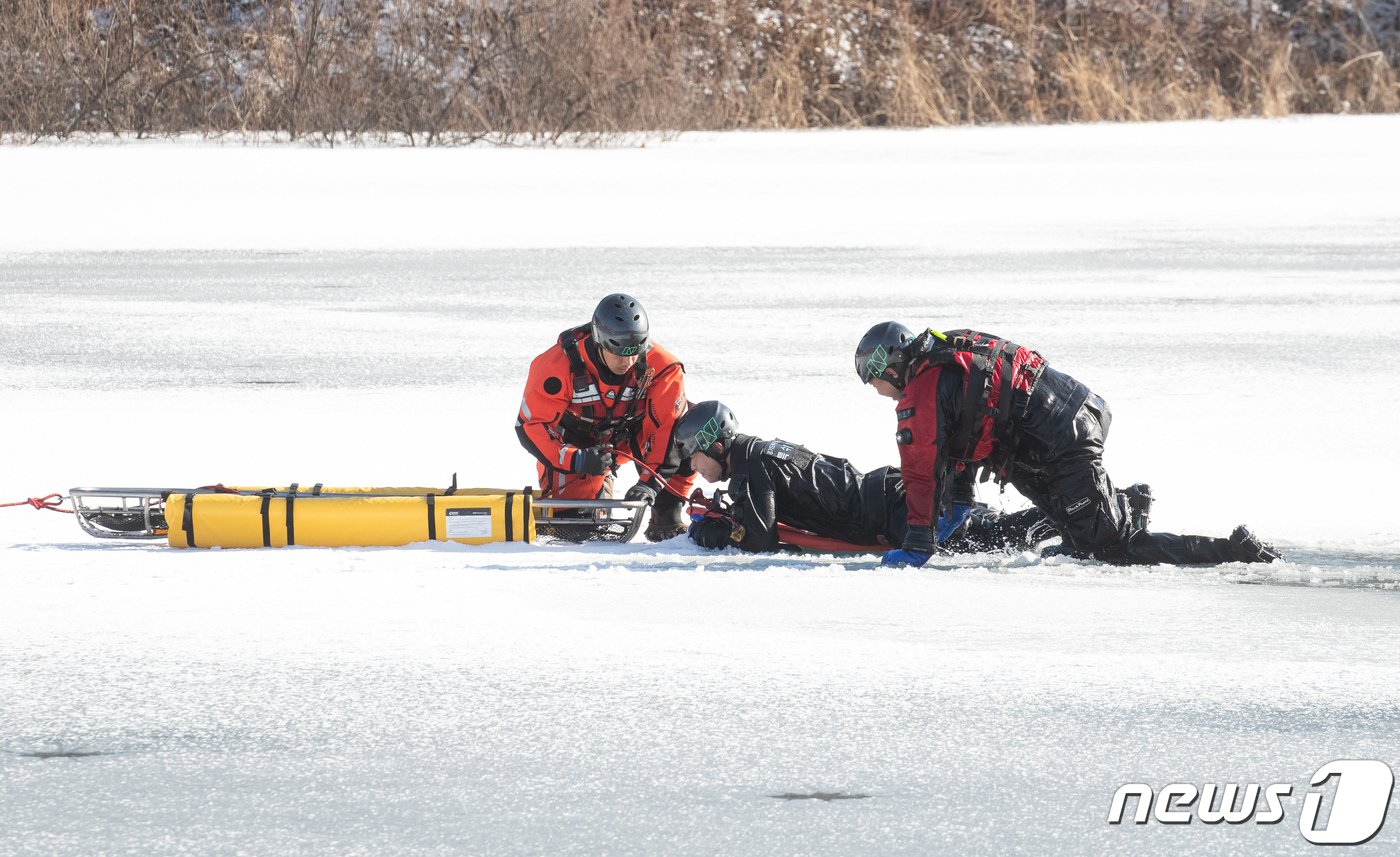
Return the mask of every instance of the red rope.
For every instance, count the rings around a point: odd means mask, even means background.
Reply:
[[[0,503],[0,508],[28,505],[37,510],[45,509],[58,512],[72,514],[72,510],[60,508],[64,499],[61,494],[54,493],[41,497],[31,497],[19,502],[7,503]]]
[[[659,481],[663,483],[667,481],[656,471],[632,455],[615,447],[607,447],[608,451],[612,452],[624,458],[636,465],[643,478],[654,477]]]

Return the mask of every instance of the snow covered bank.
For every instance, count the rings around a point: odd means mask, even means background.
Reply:
[[[696,134],[638,149],[537,150],[254,147],[156,142],[94,147],[41,146],[0,148],[0,249],[26,250],[287,249],[430,249],[550,247],[904,247],[959,253],[1122,248],[1126,240],[1212,238],[1280,244],[1311,240],[1321,230],[1358,241],[1395,232],[1397,182],[1389,164],[1400,136],[1400,116],[1369,116],[1223,122],[869,131]]]

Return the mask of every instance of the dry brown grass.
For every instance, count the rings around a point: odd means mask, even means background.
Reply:
[[[335,141],[392,138],[423,145],[487,139],[534,142],[607,140],[630,132],[691,129],[912,126],[997,122],[1126,121],[1282,115],[1301,112],[1393,112],[1400,108],[1400,38],[1373,33],[1349,7],[1330,0],[1293,0],[1266,15],[1257,3],[1112,0],[523,0],[503,4],[460,0],[15,0],[0,0],[0,132],[25,140],[109,132],[141,135],[273,133],[287,138]]]

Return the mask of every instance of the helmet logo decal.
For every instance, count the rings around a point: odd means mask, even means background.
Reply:
[[[632,356],[638,354],[641,346],[613,346],[608,349],[619,356]]]
[[[889,364],[889,357],[888,353],[883,345],[877,345],[874,351],[866,363],[866,381],[867,383],[884,373]]]
[[[696,435],[697,451],[703,451],[708,449],[717,441],[720,430],[717,417],[712,417],[697,431]]]

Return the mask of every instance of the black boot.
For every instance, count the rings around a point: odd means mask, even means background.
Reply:
[[[669,491],[662,490],[651,507],[650,518],[644,535],[649,542],[659,542],[686,533],[690,522],[686,513],[686,504],[683,499]]]
[[[1235,561],[1250,563],[1268,563],[1282,559],[1281,553],[1272,546],[1262,541],[1256,536],[1243,524],[1234,529],[1229,538],[1229,542],[1232,556]]]
[[[1134,533],[1148,531],[1150,521],[1150,512],[1153,501],[1150,486],[1144,483],[1136,483],[1121,491],[1127,497],[1131,516],[1131,531]]]

